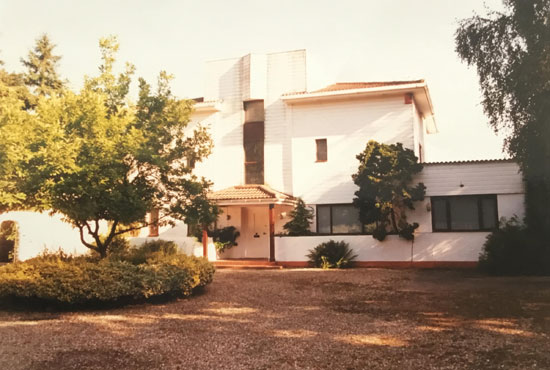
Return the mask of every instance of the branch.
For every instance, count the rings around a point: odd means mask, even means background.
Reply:
[[[84,245],[90,249],[95,250],[93,251],[99,252],[97,247],[96,247],[92,244],[89,243],[85,241],[84,236],[84,231],[83,229],[84,225],[82,225],[78,224],[77,226],[79,230],[80,238],[81,241],[83,245]]]

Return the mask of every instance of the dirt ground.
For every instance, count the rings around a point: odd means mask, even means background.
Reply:
[[[101,311],[52,313],[0,311],[0,369],[357,369],[550,369],[550,278],[497,278],[483,276],[471,271],[401,270],[366,269],[334,271],[284,269],[266,271],[218,270],[213,283],[200,295],[167,303],[142,305]]]

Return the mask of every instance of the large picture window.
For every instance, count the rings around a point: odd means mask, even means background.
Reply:
[[[496,195],[470,195],[466,196],[431,197],[432,221],[432,225],[433,231],[486,231],[494,229],[498,226],[498,221],[497,200]]]
[[[317,205],[317,232],[321,234],[357,234],[362,233],[362,226],[359,220],[359,212],[357,208],[349,204],[341,204],[337,205]]]

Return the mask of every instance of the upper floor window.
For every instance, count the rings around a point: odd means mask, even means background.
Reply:
[[[249,101],[244,101],[243,106],[245,114],[245,123],[250,122],[257,122],[264,121],[264,100],[251,100]]]
[[[244,135],[243,140],[245,159],[245,184],[264,184],[264,122],[251,122],[244,124]]]
[[[486,231],[494,229],[498,226],[498,222],[497,199],[496,195],[469,195],[465,196],[431,197],[432,225],[433,231]]]
[[[326,138],[324,139],[316,139],[316,161],[319,162],[323,162],[327,161],[328,157],[327,148],[327,140]]]

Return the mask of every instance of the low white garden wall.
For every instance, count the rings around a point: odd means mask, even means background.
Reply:
[[[54,252],[60,249],[69,254],[77,255],[86,253],[90,250],[81,243],[79,231],[70,224],[63,221],[61,215],[50,215],[46,212],[42,213],[27,211],[13,211],[0,215],[0,222],[9,220],[17,222],[19,233],[18,251],[17,256],[19,260],[23,261],[37,256],[45,251]]]
[[[361,262],[477,262],[488,232],[472,232],[450,233],[417,233],[414,242],[408,241],[391,234],[382,242],[375,239],[370,235],[345,235],[311,236],[292,237],[282,236],[275,238],[275,255],[276,261],[285,262],[303,262],[308,260],[307,255],[311,249],[324,242],[331,240],[347,242],[358,256],[356,261]]]

